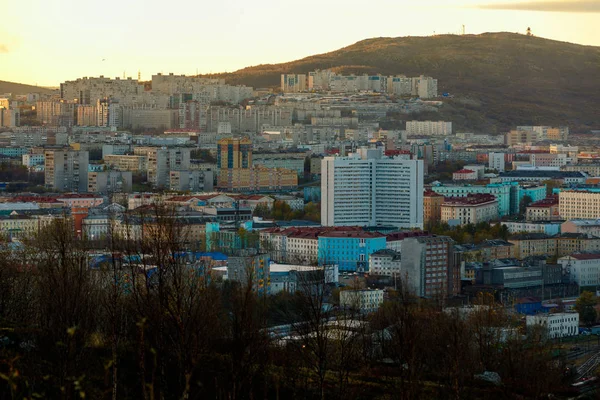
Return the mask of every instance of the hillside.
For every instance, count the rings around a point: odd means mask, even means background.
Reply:
[[[591,128],[600,128],[600,47],[592,47],[509,33],[488,33],[480,35],[445,35],[425,37],[379,38],[364,40],[339,50],[286,63],[250,67],[231,73],[219,74],[229,82],[257,87],[279,87],[280,73],[305,73],[317,69],[335,68],[337,72],[416,76],[422,74],[439,78],[439,92],[450,92],[456,96],[442,108],[440,114],[418,115],[418,119],[447,118],[453,121],[457,129],[479,132],[500,133],[517,125],[569,125],[574,132],[587,132]],[[392,126],[396,121],[388,121]]]
[[[23,95],[28,93],[32,93],[49,94],[53,93],[53,90],[47,88],[29,85],[23,84],[4,81],[0,81],[0,94],[9,93],[20,95]]]

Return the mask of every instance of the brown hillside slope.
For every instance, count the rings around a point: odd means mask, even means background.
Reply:
[[[592,47],[509,33],[487,33],[479,35],[445,35],[425,37],[377,38],[365,40],[333,52],[313,56],[289,63],[249,67],[232,73],[221,74],[229,83],[250,85],[256,87],[278,87],[281,73],[305,73],[317,69],[335,68],[347,73],[380,73],[385,75],[404,74],[410,76],[424,74],[439,78],[439,92],[449,92],[457,96],[443,107],[440,114],[420,115],[416,118],[450,118],[459,130],[499,133],[517,125],[541,124],[548,125],[569,125],[573,131],[587,131],[591,128],[600,128],[600,47]]]
[[[53,93],[53,90],[47,88],[29,85],[23,84],[4,81],[0,81],[0,94],[9,93],[20,95],[31,93],[49,94]]]

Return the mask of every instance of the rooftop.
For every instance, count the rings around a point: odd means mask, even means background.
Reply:
[[[474,173],[475,171],[467,169],[463,169],[459,170],[453,173],[459,174]]]
[[[443,206],[462,205],[477,205],[489,203],[496,201],[496,196],[489,194],[470,194],[465,197],[446,197],[444,201]]]
[[[558,196],[554,195],[553,195],[546,198],[529,204],[528,207],[541,208],[547,208],[558,205],[559,204],[559,200]]]
[[[512,240],[542,240],[551,238],[551,236],[544,233],[526,233],[522,234],[517,234],[510,237],[509,236],[509,241]]]
[[[536,170],[510,170],[512,171],[500,172],[499,176],[502,178],[525,177],[554,179],[559,178],[583,178],[587,176],[584,173],[579,171],[558,171]]]

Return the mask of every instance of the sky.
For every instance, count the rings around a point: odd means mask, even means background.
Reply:
[[[600,0],[590,1],[568,0],[557,1],[497,0],[304,0],[300,2],[285,0],[224,0],[216,1],[180,0],[173,3],[155,0],[37,0],[19,1],[2,0],[0,5],[0,80],[44,86],[58,86],[61,82],[85,76],[136,77],[139,70],[144,81],[157,72],[183,74],[230,72],[248,66],[289,61],[337,49],[367,38],[378,37],[420,36],[448,33],[459,33],[464,25],[467,34],[503,31],[525,33],[528,26],[536,36],[582,44],[600,46],[600,37],[597,27],[600,16]]]

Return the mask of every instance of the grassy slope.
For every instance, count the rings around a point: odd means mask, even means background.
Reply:
[[[334,68],[342,73],[401,74],[412,76],[424,74],[439,78],[439,92],[451,92],[457,96],[442,109],[441,116],[453,120],[458,129],[488,132],[501,132],[519,124],[570,125],[573,131],[586,131],[593,127],[600,128],[600,113],[597,108],[600,101],[600,48],[580,45],[509,33],[490,33],[481,35],[386,38],[368,39],[336,51],[282,64],[256,66],[221,75],[231,83],[250,85],[256,87],[278,87],[281,72],[305,73],[317,69]],[[423,115],[419,118],[437,117],[433,115]]]

